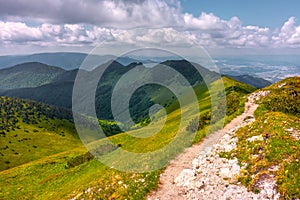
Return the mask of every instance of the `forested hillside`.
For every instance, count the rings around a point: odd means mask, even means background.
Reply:
[[[11,89],[21,88],[36,87],[46,84],[50,83],[59,75],[64,72],[64,70],[58,67],[51,66],[36,62],[31,62],[29,63],[25,63],[14,66],[9,68],[1,69],[0,70],[0,89],[6,90]]]

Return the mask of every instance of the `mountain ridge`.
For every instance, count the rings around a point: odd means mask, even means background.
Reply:
[[[65,71],[61,68],[53,66],[50,66],[42,63],[36,62],[28,62],[30,63],[25,63],[13,66],[13,67],[2,69],[0,69],[0,89],[6,90],[20,88],[35,87],[39,86],[52,82],[57,76]]]
[[[78,69],[68,71],[64,70],[53,78],[52,81],[46,84],[35,87],[27,88],[17,88],[0,92],[0,95],[31,99],[54,105],[71,109],[72,105],[72,97],[73,85],[78,72]],[[122,65],[117,61],[113,60],[97,67],[91,71],[80,71],[86,76],[90,76],[92,80],[97,80],[96,76],[101,69],[107,65],[109,65],[98,84],[96,97],[96,105],[105,102],[104,105],[108,105],[110,101],[110,96],[112,95],[112,91],[119,78],[124,74],[136,66],[142,66],[143,71],[148,69],[139,62],[133,62],[126,66]],[[136,93],[136,95],[132,101],[132,112],[136,114],[135,120],[139,121],[143,121],[147,115],[148,112],[146,106],[150,106],[154,104],[151,99],[151,93],[155,93],[155,92],[159,86],[146,86],[140,89],[140,93]],[[184,75],[187,80],[190,80],[192,85],[196,83],[196,80],[203,82],[203,78],[194,70],[192,64],[186,61],[182,61],[176,60],[172,61],[167,61],[162,63],[167,65]],[[108,114],[112,109],[108,106],[96,107],[98,114],[103,116],[102,119],[112,119],[112,115]],[[216,74],[202,67],[202,73],[209,77],[211,82],[216,75]],[[163,81],[165,78],[166,75],[163,75]],[[135,102],[139,102],[139,107]],[[133,100],[135,99],[139,99],[139,101]],[[159,77],[153,77],[154,79]]]
[[[266,87],[272,84],[271,82],[259,77],[256,77],[246,74],[242,75],[235,76],[231,75],[225,75],[236,80],[247,84],[259,89],[262,88]]]
[[[110,199],[114,198],[141,199],[145,198],[148,193],[156,188],[162,171],[158,171],[140,174],[132,173],[123,173],[105,166],[95,159],[89,159],[86,155],[86,150],[80,149],[75,149],[63,153],[43,158],[37,161],[33,161],[17,168],[0,172],[0,183],[6,185],[3,192],[0,192],[0,197],[4,199],[11,199],[16,197],[33,198],[37,196],[47,199],[49,197],[58,199],[83,198],[89,199],[94,198],[99,198]],[[126,134],[120,134],[111,137],[110,139],[114,144],[131,151],[138,150],[151,149],[151,146],[143,140],[139,140],[140,144]],[[231,88],[227,91],[233,94],[233,98],[238,91],[245,91],[242,89],[233,89],[243,84],[228,78],[224,77],[225,88]],[[160,135],[161,138],[152,137],[154,140],[153,145],[166,144],[172,137],[173,128],[169,127],[167,132]],[[205,136],[202,130],[198,131],[196,138],[198,142]],[[242,109],[238,106],[243,100],[243,95],[237,98],[239,102],[235,108],[235,112],[239,113],[238,109]],[[171,112],[172,117],[177,116],[178,112]],[[206,95],[199,103],[203,106]],[[70,169],[68,164],[76,164]],[[275,86],[277,87],[285,83],[283,82]],[[288,85],[282,86],[288,89]],[[40,173],[29,173],[32,171]],[[22,188],[16,191],[15,188]],[[233,106],[231,102],[228,106]]]

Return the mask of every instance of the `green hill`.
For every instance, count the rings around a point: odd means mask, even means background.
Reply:
[[[268,86],[272,84],[272,83],[264,79],[257,77],[255,77],[248,75],[233,76],[227,75],[230,77],[236,80],[252,86],[256,88],[263,88]]]
[[[0,69],[0,89],[6,89],[4,90],[19,88],[35,87],[43,85],[49,83],[60,74],[64,72],[64,70],[60,68],[47,65],[41,63],[33,62],[29,62],[31,63],[26,63],[17,65],[9,68],[4,69]]]
[[[71,109],[71,107],[72,91],[74,82],[72,81],[60,81],[58,82],[54,82],[36,87],[30,88],[19,88],[5,91],[0,94],[3,96],[15,97],[19,98],[28,99],[41,102],[52,105],[69,109]]]
[[[136,173],[122,172],[108,167],[95,159],[83,146],[77,135],[72,119],[72,115],[69,110],[33,101],[15,98],[0,97],[0,186],[0,199],[142,199],[152,190],[158,186],[160,170],[144,173]],[[299,132],[300,78],[296,77],[283,80],[263,89],[270,91],[269,95],[258,101],[260,105],[256,112],[256,122],[237,131],[239,140],[236,151],[230,153],[236,155],[241,165],[247,163],[244,173],[240,175],[239,180],[251,190],[257,192],[256,183],[259,179],[271,174],[275,175],[279,191],[285,199],[299,198],[300,179],[299,164],[300,153]],[[183,123],[186,128],[181,131],[188,136],[190,130],[198,130],[193,143],[201,141],[207,134],[221,127],[217,116],[221,113],[215,113],[210,109],[212,95],[222,95],[212,93],[204,86],[202,77],[192,69],[189,63],[185,61],[165,61],[165,64],[178,71],[190,81],[198,98],[201,114],[189,112],[195,105],[194,103],[186,105],[180,109],[178,102],[171,92],[157,85],[148,85],[137,90],[130,101],[130,111],[136,124],[128,133],[121,133],[117,123],[112,121],[98,120],[109,139],[116,146],[106,146],[108,139],[103,139],[92,142],[89,146],[105,145],[108,151],[121,148],[131,152],[141,153],[160,149],[168,144],[177,137],[178,127],[182,113],[189,116]],[[69,108],[71,104],[72,90],[77,70],[61,72],[52,79],[50,83],[31,88],[22,88],[5,91],[11,95],[20,96]],[[224,76],[219,80],[215,78],[215,74],[203,68],[203,74],[207,75],[211,85],[215,85],[223,81],[226,94],[226,123],[243,112],[246,95],[254,91],[253,87]],[[113,61],[112,66],[103,77],[103,82],[99,83],[97,88],[96,101],[101,103],[106,102],[103,108],[97,108],[97,114],[105,119],[111,119],[109,102],[113,88],[120,77],[129,70],[141,63],[135,63],[125,66]],[[138,129],[149,123],[148,108],[155,103],[160,103],[166,110],[168,115],[166,121],[160,118],[160,111],[155,114],[155,118],[149,127]],[[130,159],[118,158],[109,161],[116,164],[122,164],[131,166]],[[169,152],[169,159],[174,158],[182,149],[175,149]],[[158,133],[145,138],[138,136],[144,136],[164,125]],[[258,136],[263,139],[251,143],[248,139],[254,136]],[[271,167],[279,168],[277,171],[270,172]],[[169,77],[170,81],[174,80],[178,77]],[[215,106],[224,105],[224,101]]]
[[[28,88],[17,88],[1,92],[0,90],[0,95],[13,97],[24,98],[42,102],[52,105],[71,109],[72,105],[72,92],[74,83],[78,70],[76,69],[69,71],[64,71],[53,78],[51,82],[36,87]],[[115,85],[121,76],[136,66],[142,66],[144,71],[146,68],[141,63],[135,62],[125,66],[116,61],[112,61],[98,84],[96,95],[96,107],[97,115],[100,119],[111,120],[113,119],[110,105],[112,92]],[[162,105],[168,106],[173,103],[170,101],[165,101],[164,99],[170,99],[173,95],[162,87],[157,85],[151,84],[138,89],[131,98],[130,105],[130,111],[133,117],[136,122],[142,122],[147,119],[148,109],[150,107],[156,103],[160,103]],[[190,63],[184,60],[170,60],[162,63],[163,64],[169,66],[177,71],[181,74],[188,80],[189,80],[191,85],[198,84],[203,83],[203,79]],[[103,64],[91,71],[80,71],[91,78],[89,79],[91,83],[99,77],[95,77],[101,69],[108,64]],[[213,81],[216,74],[203,67],[198,67],[201,69],[201,73],[205,75],[207,79]],[[176,81],[175,77],[167,77],[167,74],[161,74],[162,80]],[[161,93],[165,93],[165,98],[157,98]],[[154,80],[161,77],[153,77]],[[37,78],[40,75],[36,74]]]
[[[1,151],[4,155],[3,157],[4,166],[11,163],[4,163],[7,161],[13,162],[16,167],[6,170],[0,172],[0,184],[6,186],[1,188],[0,195],[0,199],[67,199],[75,197],[79,199],[83,198],[88,199],[143,199],[149,191],[157,187],[161,170],[141,174],[121,172],[107,167],[95,159],[82,148],[74,133],[70,122],[63,118],[52,117],[52,120],[44,111],[53,108],[43,109],[38,106],[27,106],[27,100],[12,99],[3,97],[3,101],[2,114],[12,109],[5,109],[6,102],[10,101],[10,104],[24,105],[19,118],[14,114],[19,120],[20,129],[10,127],[8,132],[5,130],[5,136],[1,140],[3,148],[7,145],[9,148]],[[146,139],[133,137],[129,135],[139,134],[138,129],[130,131],[129,134],[123,133],[110,137],[110,140],[116,145],[133,152],[145,152],[162,147],[169,143],[176,135],[178,124],[178,120],[180,120],[181,112],[176,102],[171,103],[166,107],[170,109],[167,122],[162,130],[158,133]],[[228,97],[233,103],[228,106],[235,105],[228,114],[227,122],[242,111],[244,99],[244,95],[255,90],[251,87],[228,78],[224,77],[223,78]],[[196,84],[194,88],[199,98],[199,103],[202,113],[210,112],[210,95],[206,88]],[[18,153],[30,150],[26,161],[20,163],[16,163],[19,159],[14,159],[15,156],[11,149],[14,148]],[[196,135],[194,142],[198,142],[205,136],[208,126],[204,126]],[[26,107],[30,111],[29,124],[22,122],[23,117],[26,119]],[[195,105],[187,105],[183,108],[183,112],[186,112]],[[153,127],[160,126],[161,120],[157,118]],[[48,150],[48,144],[55,149],[56,153]],[[39,155],[33,158],[29,157],[33,151]],[[19,142],[17,141],[28,137],[36,139],[26,140]],[[199,114],[195,113],[190,116],[190,121]],[[97,142],[105,144],[105,139]],[[174,157],[178,152],[170,152]],[[146,128],[142,134],[148,134]],[[10,146],[17,143],[20,147],[14,146]],[[41,142],[38,146],[35,141]],[[37,117],[39,112],[41,120]],[[185,121],[186,127],[189,121]],[[32,147],[36,144],[37,148]],[[24,131],[28,129],[29,133]],[[147,130],[151,131],[151,127]],[[15,140],[16,133],[18,135]],[[23,163],[27,164],[19,165]]]
[[[244,172],[240,175],[239,180],[252,191],[258,192],[259,188],[257,183],[265,177],[275,176],[277,185],[277,190],[281,195],[281,199],[299,199],[300,197],[300,145],[300,77],[294,77],[285,79],[270,86],[262,90],[271,92],[266,96],[258,100],[259,106],[255,113],[256,121],[248,126],[242,128],[237,131],[238,140],[237,149],[230,153],[236,155],[241,165],[246,165]],[[252,143],[250,138],[257,138]]]
[[[71,120],[72,116],[70,112],[64,109],[45,105],[41,103],[13,98],[0,97],[0,118],[1,122],[0,127],[0,171],[10,168],[47,156],[68,150],[80,146],[81,143],[78,137],[74,126]]]

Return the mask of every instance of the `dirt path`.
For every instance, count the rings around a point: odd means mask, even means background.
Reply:
[[[203,141],[188,148],[182,153],[173,161],[171,161],[169,166],[166,169],[162,175],[161,173],[160,181],[158,189],[149,194],[148,200],[171,200],[175,199],[177,200],[184,199],[184,197],[179,196],[179,190],[174,181],[177,176],[185,169],[191,167],[193,159],[198,156],[200,152],[218,142],[219,139],[227,132],[231,130],[235,130],[249,115],[252,119],[254,112],[258,106],[254,101],[257,97],[256,95],[250,95],[247,102],[245,104],[245,111],[239,116],[234,119],[222,129],[213,133],[206,137]]]

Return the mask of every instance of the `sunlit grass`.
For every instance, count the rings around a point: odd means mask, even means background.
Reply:
[[[159,175],[163,170],[157,170],[145,173],[120,172],[120,171],[107,167],[96,159],[88,160],[73,167],[69,168],[67,163],[87,153],[85,148],[76,148],[71,150],[36,160],[14,168],[0,172],[0,184],[5,186],[0,192],[0,199],[64,199],[77,196],[79,199],[84,198],[90,199],[94,198],[99,199],[144,199],[147,193],[157,187]],[[181,152],[183,148],[190,145],[201,141],[206,135],[215,130],[223,127],[223,123],[217,123],[213,126],[204,128],[191,137],[190,133],[186,132],[186,127],[189,121],[205,112],[210,110],[211,104],[210,93],[198,85],[195,90],[199,100],[197,103],[200,108],[200,113],[194,109],[195,105],[190,104],[178,110],[178,103],[170,103],[167,107],[168,114],[165,125],[159,132],[146,138],[132,137],[148,131],[153,128],[162,127],[163,123],[158,112],[153,123],[150,127],[146,127],[126,133],[122,133],[109,137],[109,139],[117,148],[137,153],[145,153],[154,151],[165,150],[166,156],[156,157],[158,163],[152,163],[158,167],[167,165],[169,160],[173,158]],[[68,139],[64,140],[59,141],[54,139],[53,143],[60,144],[66,146],[62,148],[71,148],[67,145],[81,146],[81,144],[75,143]],[[224,78],[224,83],[227,88],[238,83],[243,87],[247,87],[230,79]],[[101,158],[113,165],[119,159],[111,160],[110,156]],[[106,144],[108,139],[103,139],[95,142],[95,145]],[[182,128],[183,129],[179,129],[179,123],[181,122],[182,114],[186,115]],[[52,138],[68,138],[59,135],[52,134],[48,139]],[[140,166],[148,160],[152,158],[146,156],[144,160],[140,160]],[[154,167],[145,165],[143,169],[148,170]],[[127,160],[127,167],[130,167],[130,160]],[[240,109],[234,114],[236,115],[242,111]],[[171,148],[162,149],[169,145]],[[243,108],[243,99],[240,108]],[[231,115],[226,121],[233,118]],[[49,144],[53,145],[49,140]],[[126,161],[126,157],[122,158]],[[64,142],[69,144],[64,145]]]
[[[299,135],[300,126],[299,111],[298,113],[300,96],[299,95],[300,77],[296,77],[283,80],[264,89],[270,91],[269,95],[261,98],[258,102],[260,104],[257,110],[255,111],[256,121],[249,125],[238,130],[237,133],[238,138],[237,149],[223,155],[231,158],[233,153],[236,155],[241,165],[247,165],[240,175],[239,180],[252,191],[259,191],[259,188],[254,187],[255,183],[259,180],[262,174],[272,174],[276,176],[277,190],[281,195],[281,199],[296,199],[300,198],[300,141],[297,137],[297,132]],[[252,142],[248,140],[255,136],[261,138]],[[279,168],[273,172],[270,168]]]

